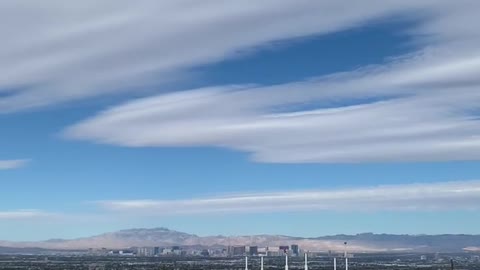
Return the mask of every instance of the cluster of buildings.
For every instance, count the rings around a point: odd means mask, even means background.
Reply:
[[[174,246],[169,248],[155,247],[135,247],[127,249],[110,250],[105,248],[99,249],[89,249],[89,254],[100,255],[113,255],[134,256],[145,256],[149,257],[158,256],[169,256],[173,255],[178,256],[193,255],[191,254],[187,254],[187,251],[178,246]]]
[[[185,250],[183,250],[178,246],[174,246],[169,248],[153,247],[140,247],[136,248],[136,250],[135,254],[139,256],[162,256],[174,255],[178,256],[187,255]]]
[[[134,256],[144,256],[148,257],[161,256],[192,256],[215,257],[225,257],[248,256],[299,256],[303,254],[298,245],[285,245],[274,247],[263,247],[253,246],[237,245],[235,246],[221,247],[205,249],[206,248],[182,247],[178,246],[166,247],[135,247],[127,249],[118,250],[96,249],[90,249],[89,253],[97,255],[111,255]]]
[[[247,246],[228,246],[226,252],[226,256],[257,256],[261,255],[266,256],[282,256],[286,255],[293,256],[300,256],[300,250],[298,245],[292,245],[290,246],[286,245],[275,247],[269,247]]]

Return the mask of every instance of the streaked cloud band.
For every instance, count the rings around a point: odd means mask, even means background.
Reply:
[[[22,209],[18,210],[0,211],[0,220],[18,220],[33,219],[50,217],[54,216],[54,214],[40,210],[34,209]]]
[[[179,200],[113,200],[96,202],[104,209],[119,212],[155,215],[165,215],[211,213],[251,212],[270,212],[323,210],[342,211],[435,211],[460,209],[465,210],[478,210],[480,206],[480,181],[462,181],[458,182],[431,183],[427,184],[413,184],[341,189],[308,191],[293,191],[269,193],[259,193],[243,194],[219,197],[198,198]]]
[[[0,160],[0,170],[6,170],[19,168],[24,166],[30,161],[27,159],[18,159],[14,160]]]

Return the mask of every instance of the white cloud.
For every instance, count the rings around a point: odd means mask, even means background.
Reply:
[[[365,67],[354,71],[331,75],[310,81],[263,87],[247,86],[219,86],[154,96],[133,101],[112,108],[67,129],[66,135],[72,138],[132,147],[163,146],[218,146],[250,153],[255,161],[292,163],[299,162],[392,162],[470,160],[480,160],[480,126],[478,120],[480,93],[480,37],[474,28],[464,26],[467,21],[474,26],[478,16],[472,10],[479,10],[478,2],[436,2],[432,7],[428,1],[412,5],[408,1],[400,6],[393,4],[372,8],[363,2],[358,12],[362,14],[368,10],[369,18],[408,8],[416,10],[421,22],[409,30],[422,47],[418,51],[395,60],[383,66]],[[331,16],[352,22],[358,19],[356,15],[342,9]],[[323,25],[330,31],[335,31],[348,26],[333,18],[330,24]],[[302,109],[307,105],[317,105],[317,109],[308,110]],[[342,5],[347,10],[355,7]]]
[[[0,160],[0,170],[6,170],[19,168],[24,166],[30,161],[26,159],[18,159],[16,160]]]
[[[455,69],[450,67],[451,63],[439,64],[437,70],[430,70],[419,63],[396,63],[385,70],[361,71],[316,81],[266,87],[250,87],[241,89],[229,87],[201,89],[140,99],[103,112],[96,116],[69,128],[65,133],[69,137],[131,147],[154,146],[196,146],[200,145],[224,147],[251,153],[255,161],[292,163],[299,162],[366,162],[473,160],[480,158],[480,126],[472,112],[480,100],[480,92],[476,85],[464,85],[464,81],[432,87],[437,83],[435,71],[443,74],[444,68],[455,74]],[[340,101],[372,99],[380,97],[388,100],[357,105],[335,105]],[[318,110],[301,111],[302,104],[318,103]],[[293,108],[295,112],[285,112],[286,108]],[[330,108],[321,109],[325,106],[334,106]],[[419,77],[422,72],[429,73]],[[448,75],[437,75],[444,78]]]
[[[199,3],[187,0],[171,2],[145,1],[138,3],[127,1],[83,1],[70,5],[52,0],[40,2],[0,3],[0,37],[6,37],[0,48],[0,112],[7,112],[144,87],[152,89],[160,83],[180,77],[193,67],[231,57],[274,41],[317,34],[325,34],[360,26],[373,20],[401,14],[415,17],[419,22],[407,30],[422,49],[382,67],[369,67],[343,74],[336,74],[313,81],[266,87],[252,87],[220,86],[151,97],[120,105],[69,128],[66,133],[69,137],[126,146],[219,146],[251,153],[254,160],[265,162],[359,162],[475,160],[480,158],[480,128],[473,112],[478,113],[480,66],[480,37],[476,28],[480,3],[472,0],[456,1],[327,1],[288,1],[268,0],[261,3],[210,1]],[[352,100],[394,98],[387,101],[357,106],[344,106]],[[307,103],[319,104],[317,110],[304,111],[301,106]],[[339,108],[321,109],[326,106]]]
[[[159,84],[180,78],[192,67],[221,60],[258,47],[273,41],[316,34],[324,34],[358,26],[373,20],[396,14],[420,14],[431,18],[418,33],[435,33],[440,29],[443,40],[456,39],[455,34],[464,28],[465,23],[477,24],[466,20],[477,17],[478,2],[472,1],[384,1],[374,0],[358,2],[301,0],[297,1],[269,0],[253,4],[249,1],[229,2],[218,0],[201,1],[181,0],[171,2],[159,1],[148,1],[136,2],[121,0],[94,1],[87,0],[67,5],[62,1],[50,0],[40,2],[27,0],[20,3],[1,1],[0,6],[0,36],[2,40],[0,51],[0,112],[7,112],[41,106],[109,93],[142,88],[154,88]],[[462,37],[476,34],[473,26],[471,32],[461,33]],[[450,12],[448,20],[440,20],[445,12]],[[473,16],[462,16],[468,10]]]
[[[54,216],[54,214],[34,209],[23,209],[19,210],[5,211],[0,211],[0,220],[19,220],[32,219],[45,218]]]
[[[480,209],[480,181],[461,181],[457,182],[397,185],[360,188],[308,191],[291,191],[271,193],[256,193],[206,198],[197,198],[181,200],[131,200],[103,201],[97,202],[101,207],[107,210],[123,213],[128,213],[154,215],[174,215],[210,213],[263,212],[308,211],[316,210],[351,211],[411,211],[476,210]]]

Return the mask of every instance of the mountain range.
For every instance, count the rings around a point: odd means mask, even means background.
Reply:
[[[344,248],[344,241],[348,242],[348,249],[353,252],[460,252],[465,251],[480,252],[480,235],[451,234],[435,235],[401,235],[365,233],[353,235],[337,235],[308,238],[279,235],[221,236],[201,236],[162,228],[120,230],[89,237],[73,239],[53,239],[35,242],[22,242],[0,241],[0,247],[9,248],[34,248],[64,250],[78,250],[92,248],[104,248],[117,249],[144,246],[159,246],[163,247],[174,246],[193,246],[206,247],[238,245],[275,246],[297,244],[303,249],[313,251],[328,251],[341,252]]]

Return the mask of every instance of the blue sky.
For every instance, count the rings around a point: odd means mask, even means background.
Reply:
[[[0,121],[0,240],[33,240],[82,237],[109,231],[134,227],[165,227],[203,235],[225,234],[229,235],[269,233],[308,236],[345,233],[479,233],[480,173],[480,125],[478,118],[480,95],[480,37],[469,25],[474,25],[480,5],[471,1],[438,1],[385,3],[376,1],[344,4],[333,1],[310,2],[267,1],[253,8],[247,4],[212,1],[207,4],[146,2],[132,5],[119,1],[107,1],[92,8],[87,1],[68,8],[48,0],[43,6],[33,2],[27,6],[0,3],[0,26],[1,37],[9,37],[0,47]]]

